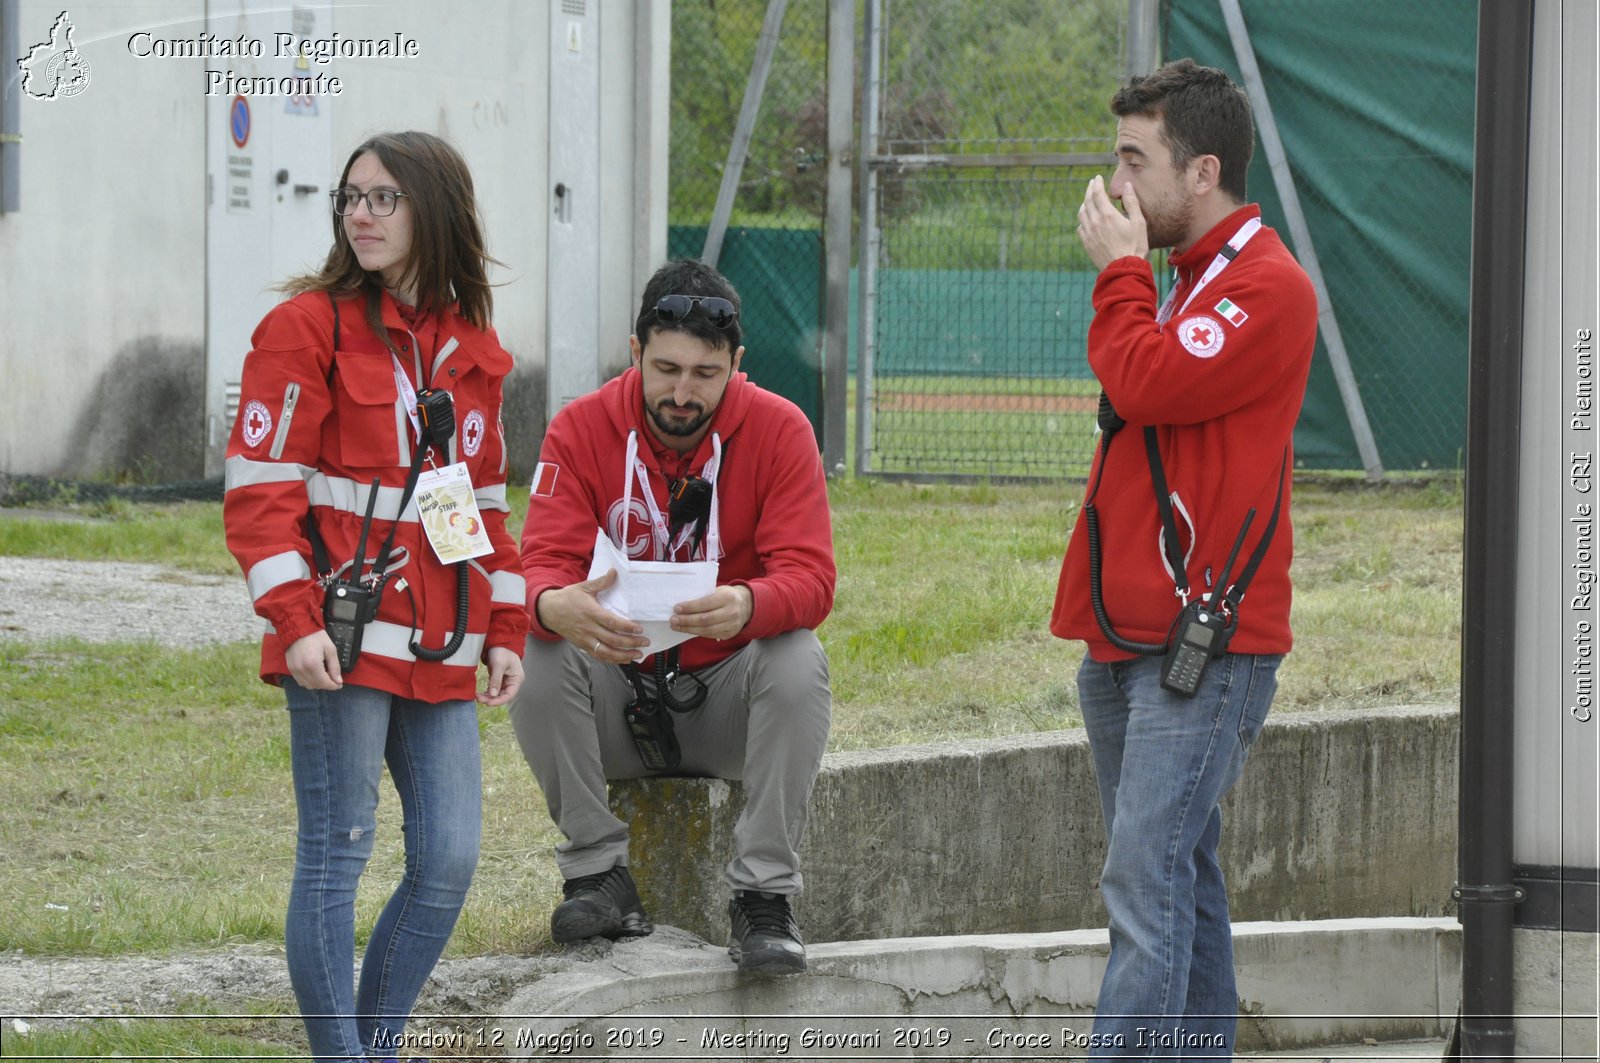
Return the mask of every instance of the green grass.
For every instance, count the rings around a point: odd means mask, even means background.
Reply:
[[[281,696],[255,677],[256,649],[247,643],[187,652],[143,645],[2,642],[0,657],[0,852],[0,948],[40,955],[143,953],[279,940],[293,849],[294,813]],[[830,655],[836,705],[830,748],[840,750],[1068,728],[1078,724],[1074,678],[1082,647],[1056,640],[1045,630],[1062,554],[1082,485],[922,485],[853,478],[831,486],[840,577],[835,611],[819,632]],[[1296,486],[1296,650],[1283,666],[1277,712],[1456,699],[1459,663],[1461,495],[1454,481],[1378,489],[1342,481]],[[486,796],[485,851],[451,954],[524,953],[543,948],[559,881],[549,850],[557,839],[502,709],[481,709]],[[208,573],[233,566],[221,543],[219,505],[173,506],[126,506],[82,523],[0,514],[0,554],[161,562]],[[386,786],[376,854],[359,899],[358,924],[364,937],[400,869],[399,806]],[[527,494],[513,490],[516,524]]]
[[[21,1058],[75,1060],[103,1060],[111,1058],[160,1059],[196,1058],[221,1060],[286,1058],[286,1046],[299,1042],[303,1052],[303,1040],[296,1029],[300,1021],[296,1015],[292,1020],[242,1019],[103,1019],[32,1029],[24,1036],[9,1030],[0,1038],[0,1058]]]

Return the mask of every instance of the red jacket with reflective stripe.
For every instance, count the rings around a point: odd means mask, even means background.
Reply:
[[[335,568],[352,561],[374,478],[381,483],[365,554],[373,560],[398,515],[388,581],[376,621],[366,627],[361,655],[344,681],[428,702],[473,698],[478,664],[488,647],[501,646],[521,654],[527,626],[516,544],[506,530],[505,447],[501,416],[502,381],[513,365],[493,331],[478,330],[451,310],[408,323],[387,292],[381,304],[382,319],[412,387],[431,386],[453,393],[456,419],[455,453],[423,466],[465,462],[494,553],[469,562],[470,600],[466,641],[447,662],[417,660],[407,646],[418,634],[425,648],[443,647],[456,624],[457,569],[440,563],[417,521],[415,498],[397,515],[416,438],[394,371],[395,359],[367,323],[364,296],[339,296],[339,349],[333,349],[334,309],[326,292],[302,294],[275,307],[256,328],[243,370],[240,409],[227,452],[224,518],[228,544],[245,573],[256,611],[272,625],[263,642],[261,674],[268,682],[288,673],[284,658],[288,645],[322,627],[322,590],[312,575],[312,552],[304,525],[310,510]]]
[[[599,527],[632,558],[651,559],[654,550],[648,513],[635,477],[633,513],[623,516],[628,433],[638,432],[638,457],[645,464],[660,513],[668,513],[668,482],[689,472],[699,474],[712,454],[711,432],[721,435],[723,456],[717,491],[722,548],[717,583],[749,586],[753,604],[752,618],[738,635],[720,642],[694,637],[681,645],[681,665],[692,671],[722,660],[752,640],[820,625],[832,608],[836,577],[825,476],[811,424],[792,402],[750,383],[745,373],[734,373],[701,444],[685,457],[659,443],[646,424],[640,373],[632,369],[564,407],[552,420],[544,440],[520,547],[530,615],[541,592],[586,579]],[[559,638],[534,619],[531,634],[548,642]]]
[[[1232,573],[1235,582],[1270,520],[1286,450],[1283,508],[1273,539],[1242,604],[1230,652],[1262,654],[1288,653],[1293,537],[1289,511],[1293,431],[1303,402],[1316,334],[1317,306],[1312,283],[1273,230],[1263,227],[1185,309],[1178,309],[1225,243],[1260,209],[1249,205],[1233,213],[1172,262],[1180,276],[1174,311],[1166,326],[1157,325],[1158,296],[1150,268],[1144,260],[1129,256],[1110,263],[1097,278],[1088,347],[1090,365],[1114,407],[1126,422],[1105,457],[1097,446],[1089,487],[1100,481],[1095,501],[1102,535],[1104,605],[1118,635],[1138,642],[1163,643],[1180,608],[1161,550],[1161,528],[1143,436],[1145,425],[1155,425],[1169,490],[1178,496],[1176,519],[1192,595],[1211,591],[1250,507],[1257,512]],[[1086,521],[1079,515],[1062,567],[1050,630],[1061,638],[1085,640],[1096,661],[1127,658],[1104,638],[1091,611]]]

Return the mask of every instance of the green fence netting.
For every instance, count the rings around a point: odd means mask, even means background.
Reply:
[[[742,367],[752,381],[793,401],[812,422],[820,440],[822,420],[822,386],[820,356],[822,309],[822,251],[820,231],[742,228],[727,231],[717,265],[740,294],[743,341],[746,351]],[[706,226],[669,226],[668,247],[671,258],[698,258],[705,244]]]
[[[1464,444],[1477,6],[1475,0],[1421,0],[1376,6],[1365,0],[1246,0],[1241,7],[1381,459],[1387,470],[1459,467]],[[1307,468],[1360,468],[1359,457],[1323,342],[1319,341],[1311,383],[1296,437],[1297,460]],[[1168,58],[1188,56],[1242,78],[1219,5],[1213,0],[1166,0],[1164,47]],[[1259,140],[1249,175],[1249,193],[1292,248],[1282,206]]]

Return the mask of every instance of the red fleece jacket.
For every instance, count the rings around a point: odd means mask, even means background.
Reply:
[[[1286,653],[1290,648],[1292,525],[1288,515],[1293,431],[1304,397],[1316,334],[1317,304],[1312,284],[1273,230],[1262,227],[1229,265],[1179,310],[1221,248],[1260,208],[1250,205],[1235,212],[1173,260],[1179,283],[1172,316],[1164,326],[1157,323],[1157,290],[1148,264],[1136,257],[1118,258],[1101,272],[1093,293],[1095,316],[1089,332],[1089,363],[1114,407],[1127,422],[1108,451],[1098,448],[1088,484],[1100,519],[1105,607],[1119,635],[1139,642],[1164,642],[1180,606],[1160,548],[1161,528],[1142,434],[1145,425],[1155,425],[1169,489],[1177,495],[1178,523],[1192,593],[1211,591],[1249,509],[1258,511],[1233,572],[1234,581],[1268,524],[1287,452],[1282,514],[1267,553],[1242,603],[1231,653]],[[1129,657],[1105,640],[1091,610],[1086,522],[1080,514],[1063,563],[1051,624],[1054,635],[1086,641],[1093,659],[1106,661]]]

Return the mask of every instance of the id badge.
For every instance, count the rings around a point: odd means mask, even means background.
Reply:
[[[440,561],[447,565],[493,553],[475,497],[473,486],[465,463],[458,463],[439,469],[425,471],[419,476],[415,496],[418,514],[423,530]]]

